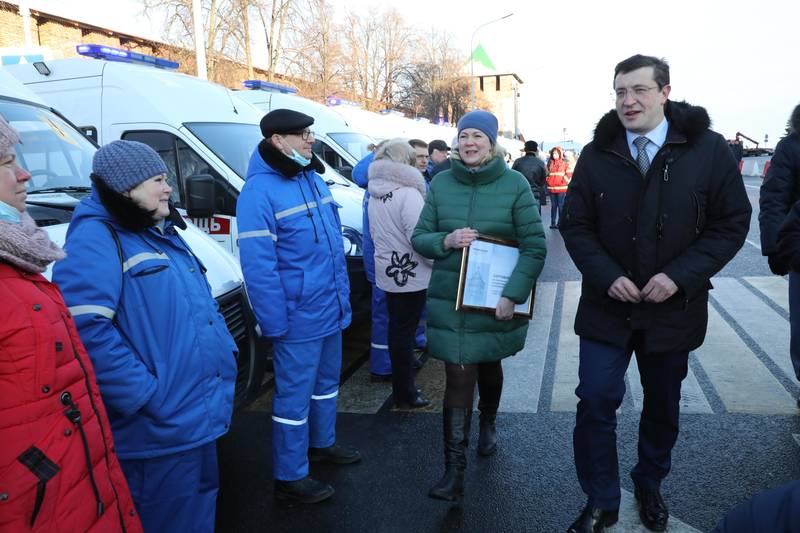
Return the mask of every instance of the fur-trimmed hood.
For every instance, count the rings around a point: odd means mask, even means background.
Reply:
[[[320,174],[325,173],[325,167],[313,151],[310,164],[304,167],[288,157],[270,143],[266,139],[262,139],[258,146],[258,150],[259,154],[266,164],[285,177],[290,178],[294,177],[304,170],[313,170]]]
[[[800,134],[800,105],[797,105],[794,109],[790,117],[789,124],[790,133]]]
[[[368,183],[368,189],[371,196],[379,198],[384,196],[390,192],[402,187],[410,187],[418,190],[424,199],[427,191],[424,178],[418,169],[408,164],[405,164],[385,159],[375,160],[369,165],[368,174],[369,178]]]
[[[686,136],[689,142],[710,128],[711,122],[709,115],[703,107],[693,106],[685,102],[675,102],[668,99],[665,106],[665,116],[674,129]],[[618,136],[624,134],[625,130],[617,114],[616,110],[612,109],[601,118],[594,131],[594,141],[599,148],[611,148]]]

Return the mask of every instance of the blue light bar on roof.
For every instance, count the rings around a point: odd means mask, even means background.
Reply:
[[[326,101],[327,105],[333,107],[343,105],[361,108],[363,105],[357,102],[352,101],[344,99],[334,96],[327,96]]]
[[[176,69],[179,67],[179,63],[166,59],[102,45],[92,44],[81,44],[76,47],[77,53],[84,56],[113,61],[144,64],[160,68]]]
[[[242,83],[245,88],[262,90],[287,94],[292,94],[297,93],[297,89],[289,86],[283,85],[277,83],[259,80],[246,80]]]

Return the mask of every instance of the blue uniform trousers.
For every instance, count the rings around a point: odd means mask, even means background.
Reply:
[[[172,532],[204,532],[213,533],[215,528],[215,515],[219,482],[216,440],[193,449],[156,458],[126,460],[120,459],[120,463],[127,480],[133,500],[146,533]]]
[[[574,456],[577,473],[581,487],[588,497],[589,504],[606,510],[617,509],[620,503],[620,486],[616,439],[616,410],[621,405],[625,392],[624,376],[629,365],[631,354],[635,350],[644,394],[643,405],[639,429],[638,462],[630,474],[634,481],[647,488],[658,488],[671,468],[671,451],[677,439],[679,427],[679,407],[681,383],[688,373],[688,352],[664,353],[648,353],[641,349],[641,335],[634,333],[628,346],[624,348],[584,338],[580,339],[579,370],[579,384],[575,391],[579,399],[573,438]]]
[[[797,380],[800,380],[800,272],[791,271],[789,274],[789,297],[790,319],[790,355]]]
[[[388,311],[385,292],[373,283],[372,288],[371,314],[370,365],[370,373],[377,375],[392,375],[392,369],[388,346]]]
[[[301,479],[308,475],[308,446],[322,448],[335,444],[336,400],[338,393],[342,353],[341,348],[341,330],[320,339],[303,342],[285,342],[273,340],[274,351],[273,360],[275,379],[272,422],[273,436],[272,452],[274,477],[279,480],[290,481]]]
[[[419,323],[416,330],[415,337],[415,347],[420,350],[425,350],[427,346],[426,328],[427,314],[427,306],[423,306],[422,312]]]

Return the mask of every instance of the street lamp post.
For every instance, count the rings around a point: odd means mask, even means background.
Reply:
[[[470,42],[470,63],[471,85],[471,110],[475,110],[475,91],[474,68],[473,56],[474,52],[473,46],[474,38],[478,31],[484,27],[510,17],[514,14],[509,12],[509,14],[482,24],[476,28],[472,34]]]

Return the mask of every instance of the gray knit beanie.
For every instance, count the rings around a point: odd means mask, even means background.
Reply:
[[[130,191],[141,183],[157,175],[167,173],[166,165],[159,155],[148,145],[134,141],[116,140],[102,147],[94,154],[92,170],[109,188],[118,193]]]

